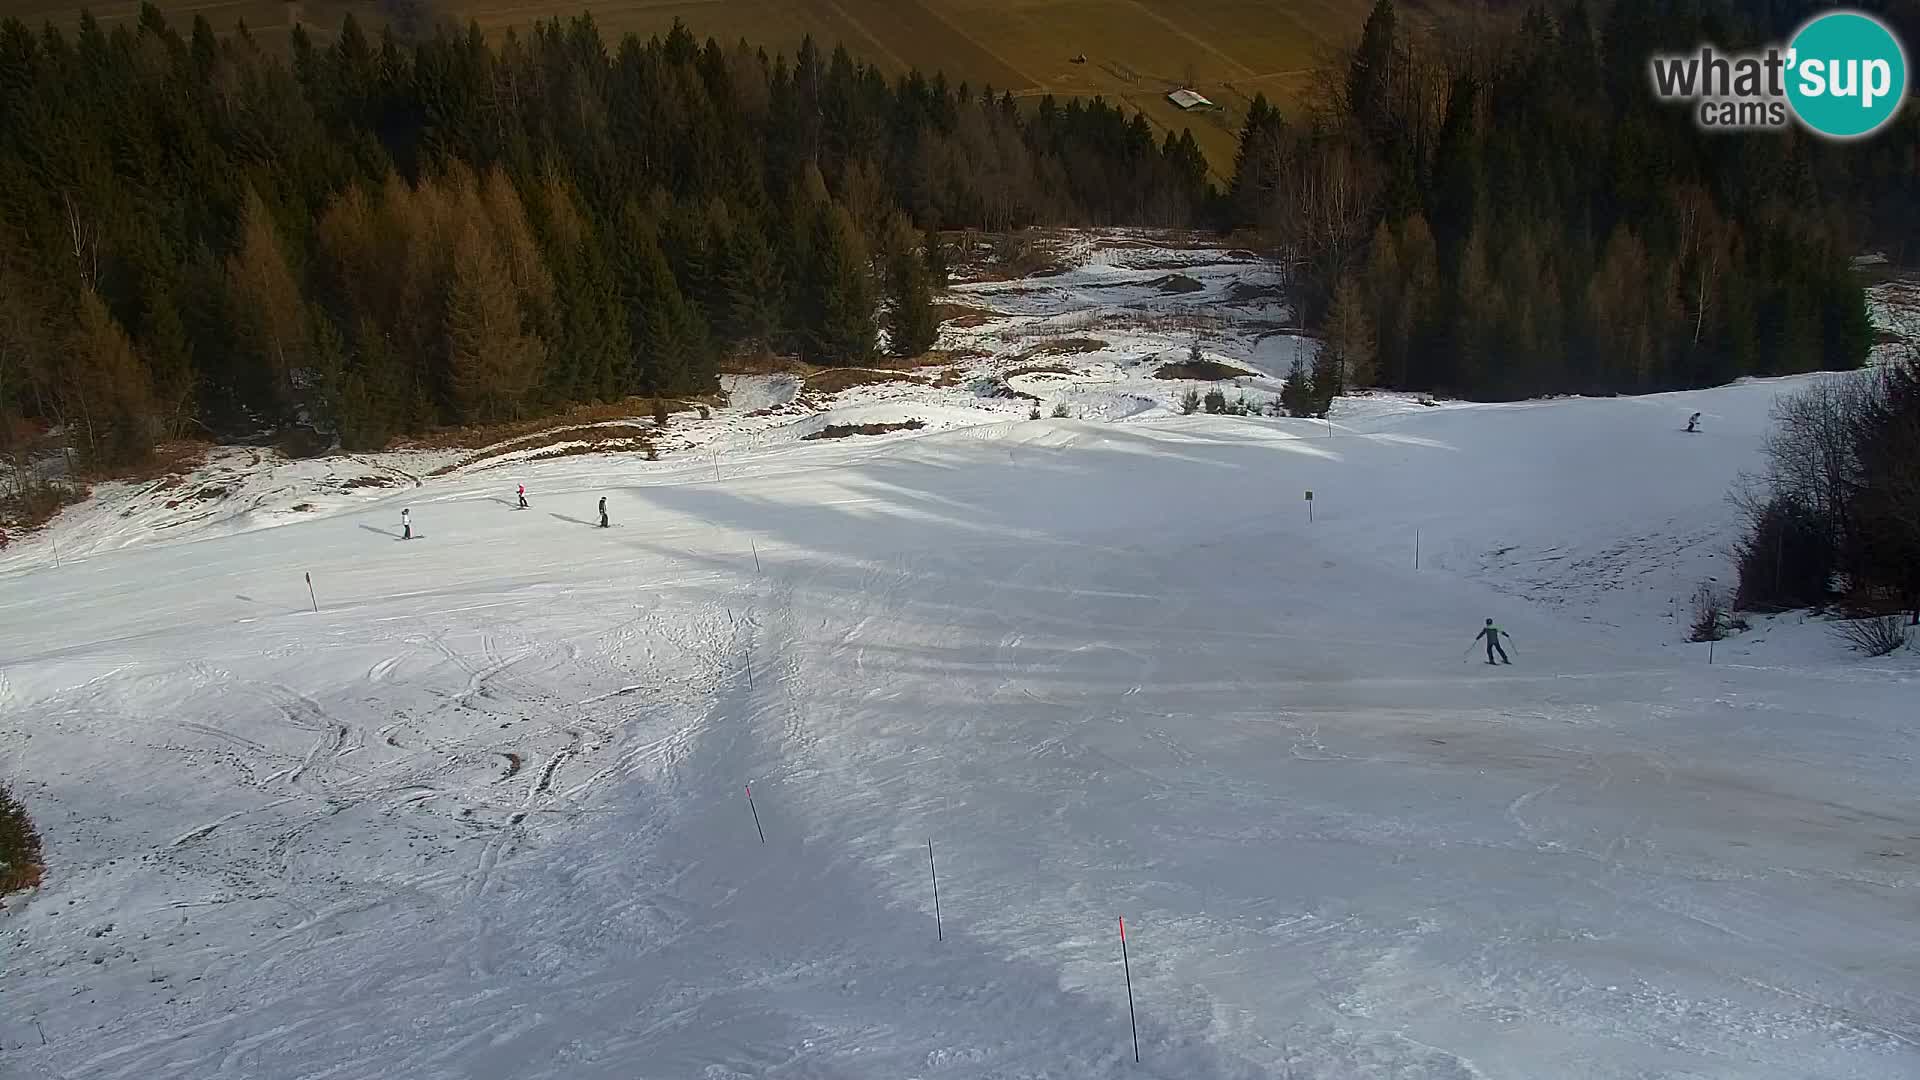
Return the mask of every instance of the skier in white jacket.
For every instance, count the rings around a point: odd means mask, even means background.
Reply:
[[[412,539],[411,526],[410,509],[403,509],[401,515],[401,522],[403,530],[403,540],[408,540]]]

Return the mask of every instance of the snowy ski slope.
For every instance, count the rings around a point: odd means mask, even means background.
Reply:
[[[568,458],[426,478],[436,460],[369,459],[411,477],[395,488],[342,488],[342,463],[229,474],[253,510],[208,521],[108,492],[0,563],[0,766],[48,837],[49,883],[0,913],[0,1076],[11,1078],[1173,1078],[1913,1078],[1920,1065],[1920,799],[1914,786],[1920,661],[1847,655],[1817,623],[1782,617],[1707,652],[1682,640],[1686,598],[1700,579],[1727,575],[1728,484],[1755,461],[1769,404],[1791,379],[1647,398],[1425,408],[1390,400],[1349,403],[1341,423],[1172,415],[1162,406],[1114,421],[1024,420],[1025,403],[990,403],[974,418],[924,387],[884,407],[946,418],[919,433],[812,443],[778,436],[793,417],[718,417],[697,453]],[[1485,616],[1513,633],[1515,665],[1491,669],[1466,650]],[[1134,1066],[1115,918],[1127,917],[1143,1062]],[[944,940],[936,940],[927,842],[937,850]],[[403,505],[425,539],[396,540]],[[589,527],[604,493],[617,527]]]

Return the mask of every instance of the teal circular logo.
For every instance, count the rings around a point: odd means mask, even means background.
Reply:
[[[1900,109],[1907,91],[1907,65],[1903,48],[1887,26],[1870,16],[1850,11],[1836,11],[1817,16],[1803,25],[1789,44],[1787,99],[1798,119],[1812,131],[1832,138],[1849,139],[1871,134],[1889,122]]]

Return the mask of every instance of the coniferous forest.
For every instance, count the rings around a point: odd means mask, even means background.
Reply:
[[[1293,271],[1301,310],[1364,381],[1498,399],[1553,393],[1641,392],[1718,384],[1739,376],[1856,367],[1865,359],[1873,336],[1851,260],[1867,249],[1910,262],[1920,255],[1920,113],[1909,106],[1892,127],[1855,144],[1834,143],[1800,131],[1702,132],[1688,107],[1654,101],[1646,66],[1650,54],[1713,42],[1726,51],[1784,41],[1814,6],[1617,0],[1597,14],[1582,0],[1556,11],[1532,5],[1513,22],[1409,39],[1390,0],[1379,0],[1346,67],[1328,73],[1321,110],[1300,120],[1253,103],[1224,213],[1228,223],[1261,229]]]
[[[1598,16],[1583,4],[1415,39],[1382,0],[1349,58],[1330,68],[1313,102],[1284,112],[1254,101],[1227,190],[1215,191],[1196,141],[1104,101],[1024,101],[919,71],[891,79],[840,49],[781,56],[674,32],[607,43],[587,16],[492,40],[448,26],[417,40],[368,36],[350,19],[324,48],[295,29],[288,56],[264,51],[243,29],[221,38],[202,19],[178,29],[152,8],[108,33],[86,18],[74,34],[0,23],[0,433],[59,428],[79,462],[99,471],[137,462],[165,437],[250,438],[299,422],[358,450],[435,426],[525,418],[581,402],[709,392],[728,358],[776,352],[819,364],[861,362],[881,346],[911,356],[933,344],[942,230],[1122,224],[1250,231],[1290,273],[1302,318],[1325,333],[1340,381],[1488,396],[1651,390],[1860,363],[1872,337],[1850,258],[1865,248],[1920,254],[1920,115],[1859,144],[1831,144],[1793,132],[1703,135],[1685,110],[1650,102],[1642,65],[1654,47],[1770,41],[1792,12],[1622,0]]]
[[[477,32],[370,41],[351,19],[324,50],[296,31],[287,61],[266,53],[243,31],[221,40],[200,20],[183,37],[149,5],[136,25],[105,33],[89,19],[72,38],[10,22],[0,28],[0,412],[64,426],[81,458],[104,467],[133,461],[168,433],[239,437],[293,422],[311,423],[359,449],[432,425],[506,420],[577,402],[712,391],[722,356],[771,350],[819,362],[856,362],[874,353],[884,307],[894,350],[913,354],[931,345],[937,226],[999,230],[1040,222],[1192,224],[1203,207],[1205,163],[1190,135],[1156,140],[1145,119],[1095,101],[1022,113],[1011,98],[915,74],[891,82],[838,49],[826,56],[807,45],[791,60],[674,33],[607,46],[588,16],[489,45]]]

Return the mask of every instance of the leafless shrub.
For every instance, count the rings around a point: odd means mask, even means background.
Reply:
[[[1858,607],[1879,614],[1891,607],[1906,609],[1920,623],[1920,356],[1910,351],[1875,370],[1822,378],[1774,406],[1774,429],[1764,445],[1768,465],[1760,477],[1746,477],[1733,499],[1748,517],[1749,531],[1741,546],[1738,601],[1742,607],[1775,610],[1828,603],[1836,587]]]
[[[1862,420],[1873,407],[1876,388],[1872,376],[1855,374],[1818,379],[1801,392],[1780,399],[1773,408],[1774,428],[1763,445],[1769,463],[1767,478],[1771,492],[1805,508],[1832,533],[1835,546],[1846,525],[1850,493],[1858,465],[1854,442]]]
[[[1896,614],[1846,620],[1835,624],[1834,633],[1852,648],[1871,657],[1885,656],[1910,644],[1910,630],[1903,617]]]
[[[1694,642],[1718,641],[1725,637],[1726,602],[1719,590],[1709,583],[1702,583],[1692,597],[1692,616],[1690,640]]]

